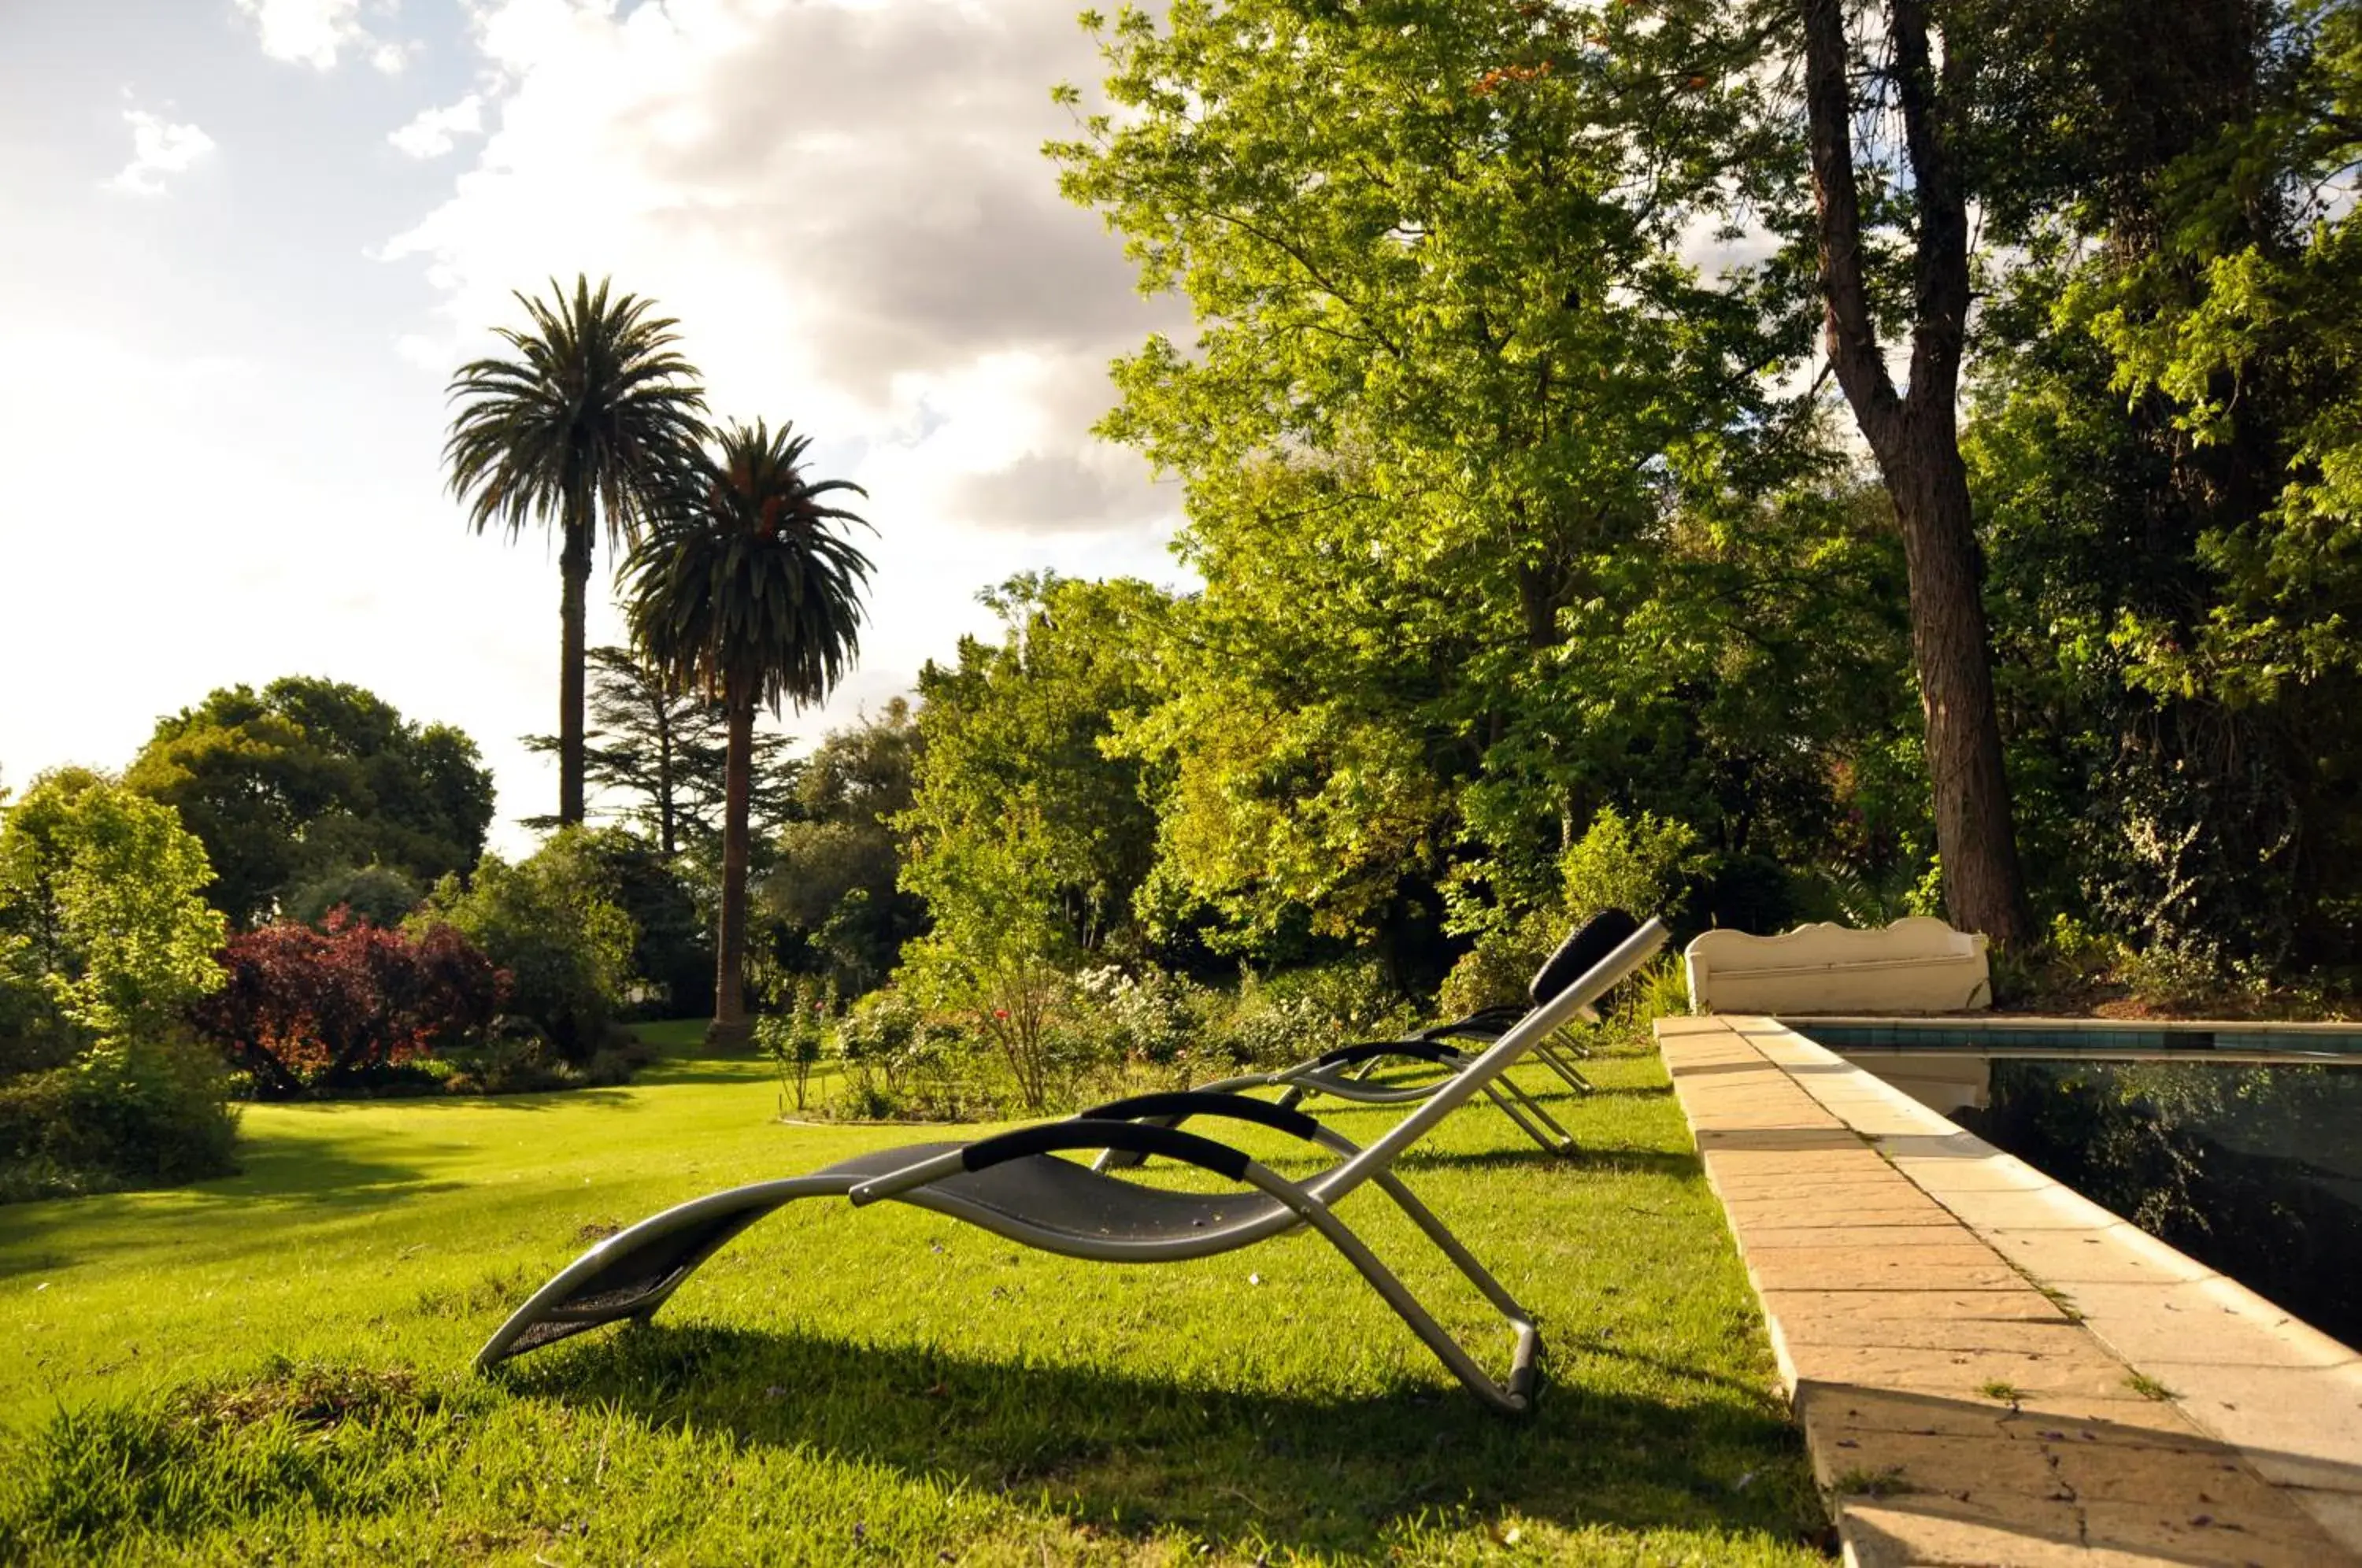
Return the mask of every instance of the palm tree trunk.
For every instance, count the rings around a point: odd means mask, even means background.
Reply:
[[[707,1034],[710,1044],[740,1045],[751,1035],[744,999],[744,964],[746,933],[746,897],[749,858],[748,824],[751,790],[751,760],[754,704],[751,693],[729,691],[722,888],[718,933],[715,1016]]]
[[[561,827],[580,824],[585,819],[586,591],[591,567],[593,536],[588,517],[567,524],[560,562],[563,585],[561,610],[562,632],[560,713],[560,799],[558,815]]]

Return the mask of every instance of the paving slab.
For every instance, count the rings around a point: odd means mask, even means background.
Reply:
[[[1849,1562],[1860,1564],[2249,1564],[2362,1568],[2362,1357],[1968,1132],[1895,1088],[1770,1020],[1687,1019],[1661,1023],[1658,1035],[1698,1147],[1761,1301],[1784,1381]]]

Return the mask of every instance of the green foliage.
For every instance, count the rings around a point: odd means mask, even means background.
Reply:
[[[448,725],[414,723],[376,696],[357,687],[314,678],[288,676],[257,691],[244,686],[215,690],[198,706],[160,720],[152,736],[123,777],[126,786],[173,808],[204,845],[216,878],[207,895],[233,922],[244,926],[268,918],[300,889],[376,865],[390,868],[420,887],[474,866],[493,815],[492,782],[471,740]]]
[[[1018,576],[982,598],[1002,616],[1006,632],[998,645],[963,637],[955,668],[930,663],[921,672],[915,787],[911,806],[893,822],[911,845],[902,886],[927,900],[938,925],[988,920],[1021,899],[1031,904],[1022,921],[1046,924],[1042,957],[1061,963],[1070,955],[1098,952],[1131,931],[1133,895],[1145,878],[1153,847],[1155,815],[1142,798],[1142,767],[1132,758],[1109,756],[1105,745],[1120,715],[1145,701],[1143,642],[1171,602],[1161,591],[1135,581],[1067,582],[1048,574]],[[955,944],[974,935],[964,923]]]
[[[791,701],[798,709],[826,697],[855,658],[869,560],[833,525],[866,523],[822,498],[860,488],[843,480],[813,480],[803,469],[811,438],[757,423],[722,430],[712,451],[701,447],[682,457],[647,533],[624,562],[634,645],[666,685],[721,701],[728,732],[717,937],[715,1029],[734,1036],[742,1031],[750,868],[749,819],[755,709]]]
[[[629,999],[635,1011],[646,1016],[684,1016],[712,1008],[714,963],[710,931],[698,908],[696,890],[680,863],[666,856],[657,845],[628,832],[612,828],[583,831],[579,840],[583,853],[605,872],[613,902],[630,920],[634,933],[629,966]]]
[[[348,910],[353,918],[381,926],[398,926],[425,899],[419,885],[400,871],[379,864],[361,867],[336,869],[295,886],[283,899],[282,919],[321,927],[334,911]]]
[[[27,974],[36,974],[61,1019],[81,1040],[116,1046],[159,1040],[176,1032],[186,1006],[222,981],[212,955],[226,935],[225,921],[198,894],[212,878],[204,847],[170,810],[97,775],[72,770],[42,777],[9,810],[0,828],[0,966],[19,988]]]
[[[807,977],[799,979],[783,999],[782,1010],[758,1019],[754,1034],[757,1046],[773,1065],[781,1083],[783,1114],[786,1096],[792,1091],[795,1110],[800,1114],[806,1110],[811,1077],[826,1054],[834,998],[822,982]]]
[[[899,886],[902,838],[889,823],[911,808],[920,738],[907,702],[897,697],[879,714],[829,733],[803,763],[792,820],[778,832],[760,887],[758,918],[768,927],[773,953],[790,970],[824,974],[846,995],[860,995],[882,981],[894,966],[903,943],[926,929],[924,904]]]
[[[1158,818],[1157,858],[1142,901],[1161,933],[1211,916],[1215,943],[1278,957],[1306,935],[1358,944],[1415,930],[1442,889],[1459,889],[1475,926],[1551,893],[1558,855],[1601,806],[1652,810],[1698,825],[1708,851],[1762,862],[1827,845],[1842,768],[1891,736],[1908,702],[1892,517],[1852,480],[1810,467],[1810,410],[1776,407],[1757,372],[1802,351],[1805,340],[1750,281],[1708,287],[1679,259],[1677,232],[1733,166],[1750,193],[1776,190],[1780,158],[1714,162],[1738,122],[1719,89],[1665,105],[1661,71],[1710,30],[1694,8],[1543,12],[1504,3],[1422,6],[1401,20],[1262,2],[1126,13],[1100,28],[1110,106],[1054,149],[1068,194],[1123,231],[1145,287],[1186,291],[1199,326],[1192,346],[1154,339],[1116,370],[1121,403],[1102,427],[1183,480],[1189,513],[1180,549],[1207,586],[1160,618],[1150,657],[1154,701],[1120,720],[1109,749],[1144,763]]]
[[[448,924],[459,931],[511,977],[510,1010],[542,1028],[566,1061],[584,1063],[604,1043],[609,1021],[628,995],[636,933],[632,919],[620,905],[617,881],[589,834],[578,829],[559,831],[526,859],[512,865],[495,855],[487,855],[466,883],[450,877],[438,883],[412,925]]]
[[[598,809],[653,844],[668,857],[690,849],[718,855],[726,793],[727,714],[719,701],[699,692],[672,689],[646,660],[627,647],[609,646],[589,649],[589,720],[584,757],[586,784],[593,791],[627,798],[628,805]],[[767,835],[796,818],[800,765],[788,756],[789,739],[778,733],[757,730],[753,736],[748,818],[757,834]],[[524,736],[527,749],[546,756],[562,751],[561,736]],[[523,818],[525,826],[544,830],[560,825],[554,817]]]
[[[470,525],[479,533],[497,527],[513,538],[534,521],[556,522],[586,559],[593,529],[603,520],[611,547],[633,535],[678,453],[702,435],[703,397],[694,367],[673,349],[675,321],[653,315],[651,303],[629,293],[612,296],[606,280],[594,292],[582,275],[570,296],[552,279],[547,302],[515,293],[530,322],[528,328],[494,328],[514,357],[469,361],[453,376],[447,394],[459,403],[445,448],[450,490],[468,503]]]
[[[1476,941],[1446,978],[1438,1005],[1449,1014],[1461,1015],[1493,1007],[1525,1004],[1531,977],[1572,929],[1609,908],[1621,909],[1643,920],[1654,916],[1678,919],[1708,862],[1698,847],[1698,835],[1688,825],[1645,812],[1629,818],[1612,807],[1603,809],[1558,862],[1556,893],[1529,910],[1499,911],[1477,931]]]
[[[1561,861],[1562,912],[1569,924],[1578,923],[1612,908],[1646,919],[1674,908],[1702,868],[1697,834],[1688,825],[1645,812],[1629,820],[1611,806],[1602,810]]]
[[[784,701],[800,708],[832,690],[857,654],[861,593],[872,564],[833,524],[865,525],[856,515],[820,499],[834,492],[866,493],[848,480],[810,479],[803,470],[811,437],[757,424],[732,425],[718,434],[714,447],[690,454],[650,517],[647,536],[634,548],[623,566],[635,646],[668,689],[778,712]]]
[[[186,1040],[185,1010],[224,981],[214,955],[226,934],[225,921],[199,894],[211,877],[203,847],[170,810],[94,773],[70,769],[39,778],[0,821],[0,1201],[189,1180],[226,1171],[235,1127],[218,1066]]]
[[[0,1203],[184,1183],[229,1173],[238,1117],[226,1099],[221,1068],[182,1042],[162,1042],[96,1048],[73,1065],[0,1078]]]

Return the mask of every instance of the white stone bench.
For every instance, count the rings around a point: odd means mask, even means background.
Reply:
[[[1986,937],[1956,931],[1942,920],[1914,915],[1876,930],[1856,930],[1831,923],[1810,924],[1773,937],[1725,929],[1705,933],[1689,944],[1684,955],[1692,1009],[1694,1012],[1803,1015],[1932,1013],[1989,1009],[1992,1002]]]

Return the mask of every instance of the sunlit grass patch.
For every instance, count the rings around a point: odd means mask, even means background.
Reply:
[[[1810,1562],[1821,1517],[1747,1287],[1653,1055],[1616,1055],[1591,1064],[1600,1094],[1549,1101],[1584,1143],[1573,1158],[1543,1157],[1486,1108],[1455,1115],[1403,1165],[1407,1177],[1540,1317],[1548,1376],[1530,1420],[1492,1417],[1457,1386],[1342,1262],[1309,1236],[1185,1265],[1130,1269],[1054,1259],[916,1209],[798,1204],[725,1249],[649,1326],[586,1337],[476,1379],[466,1361],[502,1314],[598,1232],[682,1198],[913,1138],[909,1130],[777,1125],[774,1087],[759,1065],[680,1057],[624,1089],[475,1104],[437,1101],[255,1108],[245,1175],[193,1190],[24,1206],[0,1216],[0,1390],[15,1426],[0,1490],[0,1560],[38,1562],[972,1562],[1242,1561]],[[1347,1212],[1456,1330],[1496,1361],[1508,1346],[1489,1311],[1379,1198],[1354,1198]],[[1386,1112],[1337,1110],[1348,1136],[1372,1136]]]

